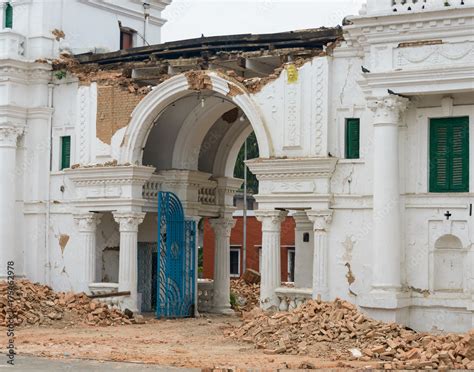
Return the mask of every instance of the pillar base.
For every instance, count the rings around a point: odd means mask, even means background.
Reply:
[[[235,311],[233,310],[229,307],[213,307],[213,308],[209,310],[209,313],[215,314],[226,315],[235,315]]]
[[[411,303],[410,293],[397,290],[374,289],[367,294],[360,296],[358,300],[358,304],[364,312],[374,319],[390,323],[390,322],[394,322],[405,325],[409,324],[409,310]]]

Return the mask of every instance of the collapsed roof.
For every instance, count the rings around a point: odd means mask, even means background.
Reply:
[[[298,63],[323,54],[326,46],[333,45],[338,39],[342,38],[342,30],[339,26],[334,28],[323,28],[268,34],[248,34],[208,37],[204,37],[122,50],[106,53],[95,54],[91,53],[76,55],[75,59],[79,63],[78,70],[87,71],[98,71],[124,69],[130,70],[129,77],[139,86],[156,85],[170,76],[192,70],[205,70],[209,69],[220,70],[232,76],[242,82],[246,79],[259,78],[265,78],[279,73],[283,64],[290,62]]]

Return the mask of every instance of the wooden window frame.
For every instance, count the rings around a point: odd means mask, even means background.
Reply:
[[[345,159],[360,159],[360,118],[345,118]],[[357,124],[357,143],[356,148],[353,148],[355,139],[353,138],[355,134],[352,132],[354,131],[353,126]]]

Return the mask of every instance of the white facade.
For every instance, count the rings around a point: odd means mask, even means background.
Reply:
[[[46,42],[22,53],[19,45],[31,35],[20,30],[4,31],[0,65],[5,79],[0,85],[2,120],[0,127],[0,167],[4,176],[0,182],[0,262],[15,259],[17,274],[50,284],[57,290],[88,290],[92,281],[118,283],[119,290],[131,290],[128,306],[136,310],[137,243],[156,242],[155,202],[157,189],[175,191],[183,202],[187,216],[215,218],[217,283],[214,307],[220,311],[228,311],[228,256],[233,194],[240,186],[240,180],[233,179],[233,166],[243,141],[253,129],[260,147],[260,159],[247,163],[260,180],[257,217],[262,223],[262,306],[284,309],[295,306],[308,297],[327,299],[345,298],[379,319],[401,322],[419,330],[464,331],[473,327],[474,263],[472,213],[474,178],[474,150],[469,151],[469,192],[430,192],[430,120],[436,118],[468,117],[470,144],[474,143],[474,2],[470,0],[424,1],[368,1],[359,16],[347,18],[343,41],[299,67],[289,64],[283,73],[252,95],[236,81],[211,70],[193,74],[177,74],[156,87],[135,107],[128,126],[115,132],[109,144],[96,137],[97,109],[97,84],[81,85],[73,78],[54,80],[47,64],[32,63],[30,59],[51,55]],[[312,288],[280,289],[279,273],[280,222],[287,211],[296,211],[296,282]],[[360,119],[360,158],[346,159],[346,119]],[[81,164],[79,168],[60,171],[60,136],[72,136],[71,164]],[[94,46],[117,50],[115,42],[78,34],[78,43],[68,45],[74,51]],[[104,2],[80,1],[75,5],[97,12],[123,13]],[[237,125],[226,125],[221,116],[236,106],[244,119]],[[118,166],[84,167],[117,159]],[[305,232],[311,233],[309,242],[299,242]],[[51,148],[52,172],[48,171]],[[139,30],[130,17],[130,27]],[[5,275],[3,262],[0,275]]]

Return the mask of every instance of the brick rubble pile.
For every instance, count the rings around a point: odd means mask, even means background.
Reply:
[[[314,357],[331,357],[335,360],[339,359],[369,361],[378,361],[378,368],[394,369],[474,369],[474,330],[465,335],[451,334],[436,335],[427,333],[418,333],[397,324],[389,324],[371,319],[361,313],[350,303],[338,299],[333,302],[309,301],[293,312],[265,313],[258,308],[244,314],[244,324],[231,331],[229,335],[237,339],[253,343],[257,348],[264,349],[265,353],[274,354],[308,355]]]
[[[8,313],[12,310],[16,326],[23,325],[49,325],[56,322],[81,323],[96,326],[105,326],[134,323],[136,320],[129,317],[119,310],[110,308],[105,304],[91,299],[83,293],[72,293],[54,292],[50,287],[30,282],[26,280],[17,280],[15,283],[15,288],[11,310],[9,306],[7,294],[7,283],[0,283],[0,326],[6,326]]]
[[[259,284],[250,284],[246,283],[243,279],[236,279],[231,281],[231,291],[236,297],[237,304],[235,310],[243,312],[247,312],[259,306],[259,298],[260,288]]]

